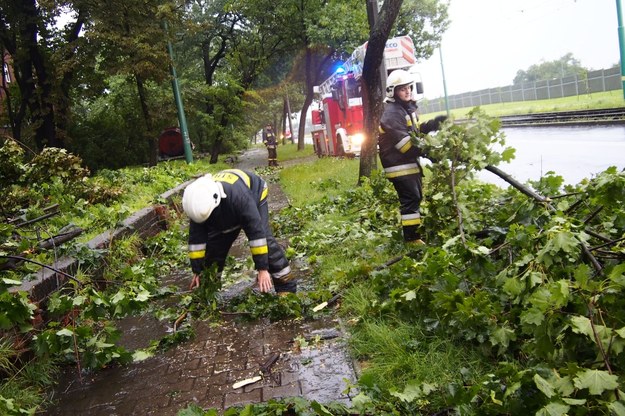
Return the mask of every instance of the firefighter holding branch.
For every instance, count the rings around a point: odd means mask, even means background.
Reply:
[[[398,69],[390,73],[387,80],[385,107],[380,123],[379,150],[380,159],[386,176],[392,183],[399,197],[401,221],[405,243],[420,245],[425,244],[422,239],[420,206],[423,198],[422,187],[422,180],[423,174],[419,159],[422,154],[421,150],[413,144],[411,137],[439,130],[441,122],[446,120],[446,116],[441,116],[422,124],[418,124],[417,105],[413,98],[414,76],[405,70]]]
[[[236,169],[228,169],[215,174],[202,176],[186,187],[182,200],[183,210],[190,219],[189,234],[189,255],[193,277],[189,288],[194,289],[200,286],[200,276],[205,269],[216,265],[219,274],[223,271],[229,250],[242,229],[247,236],[254,264],[257,271],[257,285],[260,292],[270,292],[274,287],[277,294],[296,291],[297,283],[292,277],[289,263],[284,251],[274,238],[270,229],[267,198],[268,190],[266,182],[258,176],[250,172]]]

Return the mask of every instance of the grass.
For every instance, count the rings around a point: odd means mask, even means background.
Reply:
[[[279,145],[277,149],[278,157],[279,162],[304,158],[309,157],[314,155],[314,150],[312,144],[305,144],[304,149],[302,150],[298,150],[298,143],[290,144],[292,143],[288,143],[284,145]]]
[[[298,206],[309,203],[313,203],[318,201],[325,196],[337,195],[356,186],[358,178],[359,166],[359,159],[322,158],[316,159],[311,163],[300,164],[292,166],[286,167],[281,171],[280,176],[283,188],[294,205]],[[311,155],[313,154],[311,145]]]
[[[517,102],[510,102],[480,106],[481,109],[487,114],[494,117],[511,115],[541,113],[543,112],[566,111],[598,109],[624,107],[625,103],[622,90],[614,90],[605,92],[588,94],[554,99]],[[458,108],[450,110],[451,115],[457,119],[465,118],[467,113],[474,107]],[[445,113],[445,111],[423,114],[423,118],[426,120]]]

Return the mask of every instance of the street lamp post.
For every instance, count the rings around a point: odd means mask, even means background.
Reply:
[[[170,40],[168,38],[167,46],[171,61],[170,67],[172,75],[172,86],[175,102],[177,109],[180,128],[183,140],[183,147],[187,164],[191,164],[193,161],[192,149],[183,105],[178,83],[177,76],[174,64],[174,59],[173,48]],[[168,26],[166,21],[163,21],[163,26],[165,31],[168,32]]]
[[[620,60],[621,76],[623,95],[625,99],[625,34],[623,26],[622,12],[621,5],[621,0],[616,0],[617,11],[618,27],[618,31],[620,54]]]

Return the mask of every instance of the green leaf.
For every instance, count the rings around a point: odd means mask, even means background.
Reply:
[[[536,416],[566,416],[571,406],[558,402],[551,402],[537,412],[536,411]]]
[[[621,286],[625,286],[625,263],[621,263],[613,268],[609,275],[609,279],[615,283],[620,285]]]
[[[20,285],[23,283],[19,280],[8,278],[2,278],[2,282],[7,285],[13,286]]]
[[[516,334],[511,329],[503,327],[499,327],[492,332],[489,337],[490,341],[493,346],[497,345],[501,345],[505,348],[507,348],[510,342],[516,339]]]
[[[143,288],[142,289],[138,294],[137,292],[136,299],[137,301],[144,302],[148,300],[151,296],[150,292]]]
[[[83,305],[86,300],[86,296],[82,295],[78,295],[74,297],[72,303],[73,306],[79,306]]]
[[[578,376],[574,378],[574,384],[579,389],[587,388],[592,395],[601,395],[604,391],[616,389],[618,386],[618,377],[610,374],[606,371],[588,369],[581,372]]]
[[[394,391],[389,392],[391,395],[398,398],[403,401],[409,403],[421,397],[422,393],[421,389],[418,384],[409,383],[405,387],[403,392],[401,393]]]
[[[538,374],[535,374],[533,378],[534,382],[536,386],[543,394],[549,398],[553,397],[555,394],[555,390],[553,386],[545,379]]]
[[[542,324],[545,318],[545,316],[543,312],[537,308],[531,308],[522,312],[520,318],[522,324],[526,324],[538,326]]]
[[[116,304],[120,302],[125,299],[126,295],[124,291],[123,290],[119,290],[111,299],[111,303],[114,304]]]
[[[501,406],[503,403],[502,401],[496,398],[496,392],[492,390],[490,392],[490,397],[492,402],[496,404]]]
[[[312,401],[310,404],[311,408],[315,411],[318,416],[333,416],[333,413],[332,413],[324,406],[322,404],[315,401]]]
[[[570,253],[576,252],[579,242],[571,232],[567,231],[557,232],[553,240],[553,246],[555,250]]]
[[[504,292],[511,296],[517,296],[521,294],[525,288],[525,285],[520,279],[512,277],[513,278],[507,278],[503,284],[503,288]]]
[[[72,337],[74,333],[73,331],[67,328],[64,328],[56,332],[56,335],[59,336],[67,336]]]
[[[416,299],[416,291],[412,290],[410,290],[402,295],[402,297],[403,297],[408,301]]]
[[[595,338],[593,333],[591,324],[590,319],[584,316],[577,315],[570,318],[572,328],[573,332],[586,335],[591,338]]]
[[[503,161],[508,162],[515,158],[515,153],[516,149],[509,147],[510,148],[506,148],[501,154],[501,156]]]
[[[562,399],[566,404],[574,406],[583,406],[588,401],[585,399],[576,399],[570,398],[564,397],[566,398],[562,398]]]
[[[362,392],[358,394],[353,398],[352,403],[356,409],[365,409],[367,404],[371,403],[372,399],[368,396]]]
[[[625,416],[625,405],[623,401],[615,401],[608,404],[608,408],[612,411],[613,414],[617,416]]]

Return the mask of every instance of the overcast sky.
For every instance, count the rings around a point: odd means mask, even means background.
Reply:
[[[441,47],[448,95],[489,88],[510,85],[519,70],[526,70],[532,65],[547,61],[557,60],[569,52],[585,67],[591,69],[601,69],[608,68],[619,62],[618,24],[615,0],[451,0],[449,9],[450,27],[443,35]],[[438,48],[431,58],[418,64],[427,98],[436,98],[444,95],[440,53]]]

